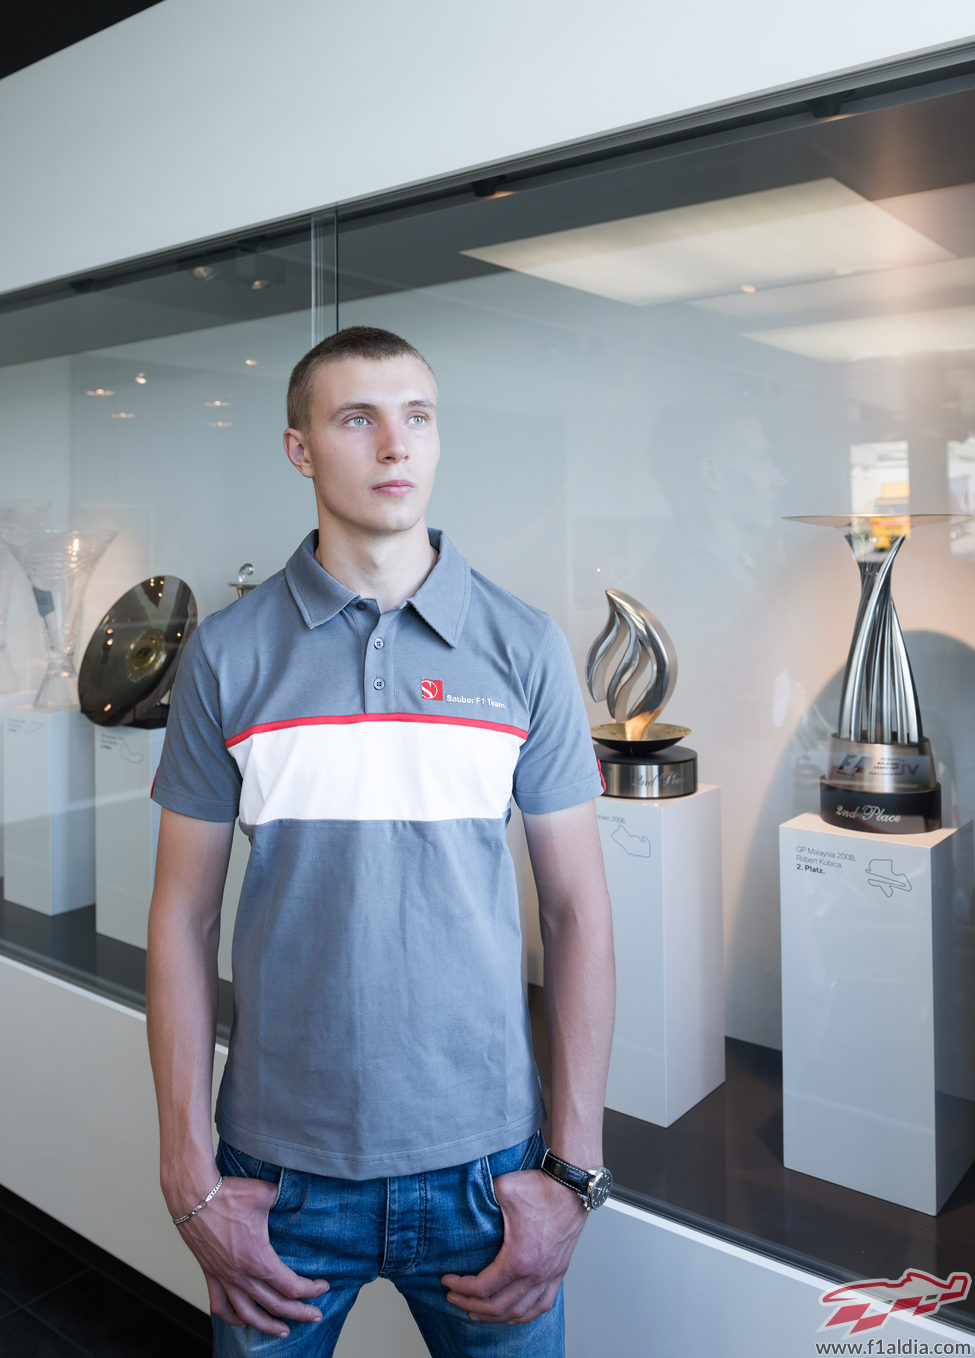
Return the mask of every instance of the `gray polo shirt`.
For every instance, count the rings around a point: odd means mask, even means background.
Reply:
[[[252,1156],[299,1170],[353,1179],[409,1174],[461,1163],[515,1144],[541,1125],[543,1111],[521,978],[521,930],[515,876],[505,837],[511,797],[528,813],[553,812],[591,799],[602,788],[568,644],[552,619],[474,572],[443,534],[430,533],[440,557],[416,596],[387,613],[333,579],[314,559],[318,533],[311,533],[278,575],[200,625],[183,654],[153,798],[187,817],[240,823],[252,844],[233,940],[234,1020],[216,1117],[221,1136]]]

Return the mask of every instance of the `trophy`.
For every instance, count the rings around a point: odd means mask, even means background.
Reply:
[[[228,583],[228,587],[234,589],[236,598],[240,598],[255,588],[258,582],[253,580],[254,570],[253,563],[245,562],[239,568],[236,581]]]
[[[112,530],[94,530],[88,531],[15,528],[4,522],[0,527],[0,536],[27,575],[32,588],[36,605],[44,626],[48,657],[47,667],[33,705],[35,709],[51,711],[78,709],[77,676],[74,665],[74,652],[82,600],[91,575],[105,550],[117,534]]]
[[[165,725],[168,714],[168,699],[183,647],[197,625],[197,608],[193,593],[185,582],[172,575],[156,575],[140,581],[114,603],[98,624],[89,641],[79,671],[78,688],[81,711],[97,726],[130,726],[151,729]]]
[[[0,694],[19,692],[20,685],[7,653],[6,636],[6,622],[12,584],[17,567],[12,555],[0,538]],[[21,533],[39,524],[50,506],[50,501],[34,500],[0,501],[0,533],[5,529]]]
[[[843,681],[837,729],[830,740],[826,772],[821,779],[821,816],[827,823],[850,829],[885,834],[921,833],[941,827],[941,793],[928,740],[924,737],[916,689],[905,643],[891,595],[891,576],[894,559],[915,525],[949,522],[954,516],[942,514],[902,515],[796,516],[794,521],[838,528],[849,542],[860,571],[861,597]]]
[[[595,748],[608,796],[655,799],[693,794],[697,785],[696,752],[677,743],[690,733],[689,728],[661,723],[656,721],[677,684],[677,656],[672,641],[658,619],[638,601],[622,591],[606,589],[611,614],[587,655],[586,681],[594,701],[606,701],[613,722],[592,727]]]

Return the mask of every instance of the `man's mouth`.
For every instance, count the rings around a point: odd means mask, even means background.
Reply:
[[[408,480],[392,480],[381,483],[379,483],[372,488],[380,492],[395,495],[402,495],[407,493],[415,488],[414,483]]]

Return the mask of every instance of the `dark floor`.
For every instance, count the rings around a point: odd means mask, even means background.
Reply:
[[[178,1358],[204,1358],[211,1353],[208,1318],[6,1190],[0,1188],[0,1353],[5,1358]]]

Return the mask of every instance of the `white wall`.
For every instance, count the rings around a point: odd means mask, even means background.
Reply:
[[[410,7],[388,0],[361,4],[300,0],[168,0],[0,82],[0,177],[7,207],[0,233],[0,292],[277,218],[707,106],[964,40],[973,30],[968,0],[861,0],[826,0],[801,12],[779,0],[673,5],[636,0],[607,0],[595,9],[587,0],[498,0],[490,7],[431,0]]]

